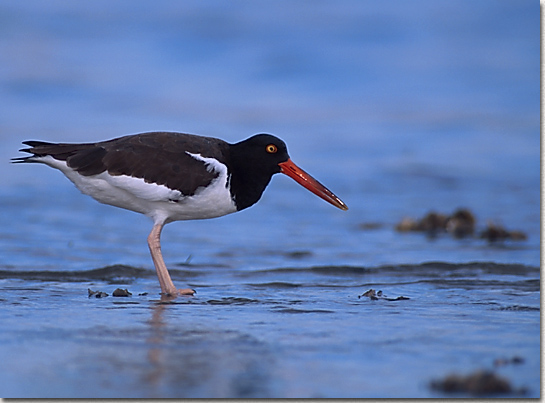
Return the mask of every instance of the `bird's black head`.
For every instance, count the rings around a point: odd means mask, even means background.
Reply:
[[[281,139],[269,134],[258,134],[233,145],[231,155],[234,163],[242,165],[246,168],[264,175],[272,176],[273,174],[281,172],[281,167],[277,164],[287,161],[289,157],[286,144]]]
[[[282,173],[290,177],[300,184],[326,201],[343,210],[348,210],[346,205],[328,189],[307,173],[292,162],[287,151],[286,144],[277,137],[267,134],[258,134],[230,146],[230,161],[229,161],[231,193],[239,210],[249,207],[258,201],[273,175],[277,173]]]
[[[279,164],[289,160],[286,144],[278,138],[269,134],[259,134],[251,137],[238,143],[231,145],[229,166],[231,173],[230,183],[231,185],[231,192],[239,211],[252,205],[258,201],[273,175],[281,172],[281,168]]]

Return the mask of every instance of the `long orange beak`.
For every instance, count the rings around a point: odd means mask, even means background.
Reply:
[[[281,169],[281,173],[285,174],[293,179],[301,185],[329,203],[343,210],[348,210],[347,205],[328,189],[310,175],[296,165],[289,159],[286,161],[278,164]]]

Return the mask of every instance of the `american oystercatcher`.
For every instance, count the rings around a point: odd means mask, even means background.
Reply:
[[[82,192],[100,202],[144,214],[153,220],[153,227],[148,237],[148,244],[163,294],[174,296],[181,294],[194,294],[194,290],[187,289],[178,290],[174,285],[162,257],[160,239],[162,228],[167,223],[180,220],[204,219],[218,217],[248,208],[257,202],[274,174],[283,173],[331,204],[343,210],[349,209],[338,197],[291,161],[285,143],[277,137],[267,134],[258,134],[233,145],[215,138],[172,132],[152,132],[125,136],[102,142],[77,144],[30,141],[22,142],[31,147],[19,150],[34,155],[12,159],[19,163],[43,163],[59,170]]]

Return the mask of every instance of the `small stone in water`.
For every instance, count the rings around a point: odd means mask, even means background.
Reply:
[[[411,298],[400,296],[396,298],[389,298],[385,295],[383,293],[381,289],[377,292],[373,289],[369,289],[369,290],[362,294],[362,295],[358,296],[358,298],[364,297],[368,297],[372,300],[378,300],[380,299],[390,301],[407,300]]]
[[[108,294],[101,291],[93,291],[90,289],[88,289],[88,296],[89,298],[93,296],[96,298],[100,298],[107,297],[108,295]]]
[[[132,295],[133,294],[129,292],[128,289],[123,289],[117,288],[113,293],[112,295],[115,297],[128,297]]]

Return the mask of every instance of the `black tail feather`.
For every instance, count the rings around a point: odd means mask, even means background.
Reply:
[[[26,141],[22,142],[22,143],[31,147],[46,146],[50,146],[55,144],[53,143],[41,141],[29,140],[31,141]],[[25,151],[28,149],[22,149],[24,150],[19,150],[21,151]]]
[[[32,158],[38,155],[32,150],[34,147],[43,146],[49,146],[53,144],[54,143],[50,143],[41,141],[36,141],[30,140],[32,141],[25,141],[22,143],[29,146],[32,148],[23,148],[18,151],[23,152],[34,154],[33,156],[20,157],[12,158],[10,159],[12,163],[25,163],[38,162],[32,159]]]
[[[32,156],[28,156],[30,157],[22,157],[12,158],[9,160],[13,163],[20,163],[37,162],[33,160],[32,161]],[[23,151],[22,149],[21,151]]]
[[[41,141],[32,140],[28,141],[24,141],[23,143],[31,148],[23,148],[18,151],[34,154],[32,156],[13,158],[12,161],[17,163],[30,162],[39,162],[34,158],[47,156],[49,155],[58,160],[66,161],[71,156],[83,150],[95,148],[95,144],[85,144],[53,143]]]

